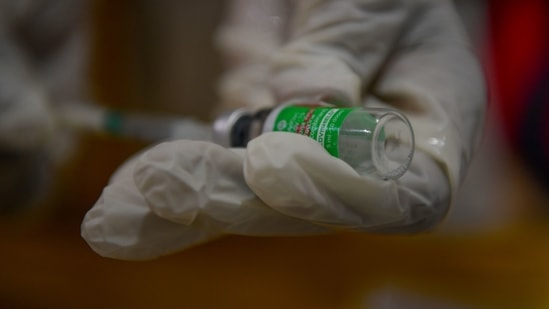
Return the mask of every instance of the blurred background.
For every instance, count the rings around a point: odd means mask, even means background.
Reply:
[[[75,145],[63,163],[55,167],[55,177],[48,179],[48,190],[40,201],[26,209],[10,211],[0,217],[0,308],[163,308],[167,307],[208,308],[549,308],[549,238],[548,126],[543,116],[548,115],[548,5],[542,0],[484,2],[466,0],[459,3],[460,12],[484,62],[492,88],[490,108],[484,140],[453,211],[438,230],[427,234],[408,236],[346,234],[312,237],[276,238],[228,237],[150,262],[123,262],[98,257],[80,237],[80,223],[85,213],[95,202],[114,170],[131,155],[147,146],[146,142],[94,133],[84,133],[70,138]],[[89,67],[85,70],[87,98],[104,106],[121,110],[187,116],[209,122],[217,105],[216,86],[222,70],[222,63],[213,39],[226,5],[224,1],[119,1],[93,0],[86,10],[89,32]]]

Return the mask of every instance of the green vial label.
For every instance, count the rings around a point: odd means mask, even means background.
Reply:
[[[339,153],[338,148],[339,132],[343,122],[348,114],[355,110],[355,108],[339,108],[311,106],[288,106],[281,109],[274,122],[273,131],[291,132],[311,137],[318,142],[333,156],[338,157]]]

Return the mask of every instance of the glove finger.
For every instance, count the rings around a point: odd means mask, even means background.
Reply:
[[[396,184],[392,181],[387,181],[368,175],[360,175],[346,163],[332,156],[326,151],[315,140],[297,134],[276,132],[262,135],[248,143],[248,155],[245,162],[244,173],[246,182],[256,195],[273,209],[287,215],[321,224],[352,228],[370,227],[395,221],[402,217],[402,210],[399,205]]]
[[[81,229],[82,236],[94,251],[100,255],[106,257],[128,260],[146,260],[187,248],[191,246],[217,237],[221,235],[220,231],[197,224],[191,227],[175,223],[159,217],[148,207],[147,203],[137,188],[131,176],[134,162],[127,163],[117,174],[116,180],[104,189],[101,196],[91,210],[85,215]]]
[[[244,180],[242,172],[245,153],[243,149],[230,150],[215,144],[195,141],[180,140],[161,144],[151,149],[139,158],[134,169],[134,178],[138,188],[155,214],[170,221],[194,227],[196,221],[203,220],[227,233],[254,235],[290,235],[316,233],[324,231],[322,227],[278,213],[268,207],[249,189]]]

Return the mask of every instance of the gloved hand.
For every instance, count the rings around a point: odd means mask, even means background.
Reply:
[[[0,195],[1,201],[0,206],[0,214],[13,212],[28,206],[33,200],[43,193],[47,182],[48,161],[46,151],[48,143],[53,137],[53,120],[45,102],[45,97],[42,91],[31,83],[19,82],[14,83],[14,75],[10,74],[8,82],[5,73],[9,71],[2,71],[0,75]]]
[[[19,52],[0,34],[0,77],[0,197],[2,201],[0,205],[0,214],[15,211],[26,206],[36,197],[40,194],[46,183],[46,172],[47,168],[46,149],[49,142],[53,139],[54,123],[52,115],[48,107],[46,94],[27,69]]]
[[[228,233],[251,235],[297,235],[321,233],[337,230],[363,230],[379,232],[417,232],[433,228],[448,212],[479,137],[485,106],[485,89],[481,71],[466,39],[450,1],[321,1],[297,1],[286,43],[271,56],[268,82],[275,102],[327,93],[321,98],[347,105],[390,106],[399,109],[408,116],[416,135],[416,152],[409,171],[398,180],[386,181],[357,173],[344,162],[331,156],[312,139],[289,133],[267,133],[251,141],[246,150],[228,149],[207,142],[183,141],[160,144],[129,161],[111,181],[94,207],[87,213],[82,226],[82,235],[96,252],[104,256],[123,259],[148,259],[183,249]]]
[[[6,151],[22,152],[29,151],[43,147],[51,139],[53,131],[53,118],[47,102],[47,97],[45,91],[34,78],[25,65],[20,56],[12,47],[7,44],[2,47],[0,54],[0,66],[2,69],[0,72],[0,109],[3,111],[0,114],[0,148]],[[0,43],[6,43],[0,36]]]

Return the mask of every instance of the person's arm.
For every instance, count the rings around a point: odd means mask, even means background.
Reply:
[[[84,54],[79,34],[83,1],[70,1],[60,0],[52,1],[36,0],[30,1],[0,0],[0,197],[3,202],[0,207],[0,212],[16,211],[36,201],[45,191],[54,161],[62,156],[55,142],[63,135],[59,133],[52,108],[57,102],[74,98],[81,88],[83,60]]]

